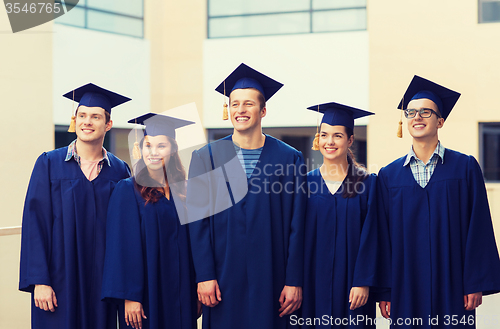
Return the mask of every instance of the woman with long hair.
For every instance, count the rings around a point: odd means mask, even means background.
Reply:
[[[377,271],[378,251],[378,237],[376,217],[376,175],[367,173],[364,167],[357,163],[350,148],[354,141],[354,119],[373,114],[369,112],[336,103],[328,103],[310,107],[309,109],[324,113],[320,127],[313,144],[313,150],[319,150],[323,156],[323,164],[307,174],[309,194],[305,230],[305,274],[303,312],[306,327],[330,328],[375,328],[375,299],[370,294],[370,287],[385,286]]]
[[[182,188],[173,189],[172,185],[182,186],[186,176],[178,152],[178,148],[175,138],[175,129],[191,124],[192,122],[152,113],[128,121],[145,125],[144,136],[134,150],[135,155],[140,158],[134,169],[134,177],[120,181],[115,188],[110,201],[107,222],[105,263],[102,295],[103,299],[124,304],[124,319],[127,325],[137,329],[145,328],[158,329],[168,328],[185,329],[195,329],[198,310],[196,292],[187,225],[181,225],[177,208],[182,207],[182,202],[174,202],[174,198],[183,199],[186,195]]]

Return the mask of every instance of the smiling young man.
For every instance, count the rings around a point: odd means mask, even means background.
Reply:
[[[226,88],[229,92],[229,116],[234,127],[233,134],[194,152],[190,168],[190,180],[202,174],[222,168],[224,177],[216,193],[210,193],[211,187],[188,183],[187,203],[189,212],[206,198],[212,206],[225,196],[223,189],[229,190],[232,202],[226,209],[190,224],[191,245],[198,286],[198,298],[204,304],[203,317],[203,327],[207,329],[226,328],[249,328],[274,329],[285,328],[290,325],[289,315],[300,307],[302,299],[303,263],[303,235],[306,195],[305,177],[306,172],[301,153],[284,143],[268,135],[263,134],[261,122],[267,111],[265,103],[281,88],[282,84],[260,73],[242,63],[216,90],[224,95]],[[236,196],[239,192],[231,180],[239,171],[223,169],[226,164],[237,156],[241,164],[240,171],[248,191],[240,201]]]
[[[111,108],[131,100],[125,97],[91,84],[88,84],[63,95],[79,103],[74,120],[75,130],[77,137],[69,146],[44,153],[40,156],[35,164],[29,184],[24,207],[23,219],[19,290],[32,293],[32,328],[60,328],[75,329],[84,328],[115,329],[117,316],[116,306],[102,302],[100,297],[105,244],[105,227],[108,201],[115,184],[120,180],[131,176],[127,164],[104,149],[103,143],[106,132],[113,126],[110,118]]]
[[[408,130],[413,139],[413,144],[408,154],[380,170],[378,182],[380,209],[379,220],[387,221],[391,238],[392,288],[390,301],[380,302],[382,316],[391,318],[394,327],[419,328],[475,328],[475,310],[482,302],[482,296],[500,292],[500,264],[482,172],[475,158],[446,148],[439,142],[438,133],[458,99],[460,94],[415,75],[398,107],[402,109],[407,119]]]

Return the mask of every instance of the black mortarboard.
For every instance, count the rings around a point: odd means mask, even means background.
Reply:
[[[442,117],[446,120],[459,98],[461,94],[435,83],[431,81],[415,75],[412,80],[397,108],[402,110],[407,109],[408,104],[411,100],[424,98],[432,100],[437,106]]]
[[[128,123],[134,123],[146,126],[145,128],[144,135],[156,136],[159,135],[164,135],[175,139],[175,130],[182,127],[187,125],[194,124],[194,122],[180,119],[160,114],[152,113],[148,113],[135,118],[129,120]]]
[[[254,88],[260,91],[263,95],[266,101],[270,99],[283,85],[283,84],[257,71],[243,63],[242,62],[215,90],[227,97],[233,90],[238,89]]]
[[[311,106],[306,109],[324,113],[321,123],[325,123],[329,125],[341,125],[351,129],[352,131],[354,128],[354,119],[374,114],[374,113],[333,102],[327,103]],[[319,125],[317,128],[317,132],[313,141],[313,150],[319,150]]]
[[[325,103],[308,107],[307,109],[324,113],[321,123],[326,123],[330,125],[341,125],[353,129],[354,127],[354,119],[374,114],[374,113],[333,102]]]
[[[116,93],[100,87],[94,84],[90,83],[85,85],[71,91],[63,95],[65,97],[76,102],[79,102],[79,106],[82,105],[89,107],[101,107],[106,111],[111,114],[111,110],[112,108],[131,100],[130,98],[120,95]]]

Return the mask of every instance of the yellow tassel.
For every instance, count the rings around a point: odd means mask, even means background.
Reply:
[[[316,133],[313,142],[312,150],[319,150],[319,133]]]
[[[77,117],[73,116],[72,115],[70,125],[68,129],[68,132],[75,132],[76,124],[76,118]]]
[[[399,123],[397,132],[397,136],[398,138],[402,138],[403,135],[402,130],[402,120],[403,112],[401,109],[401,114]]]
[[[139,146],[139,143],[137,142],[134,143],[133,152],[133,158],[136,159],[141,159],[141,154]]]
[[[397,132],[397,136],[398,138],[402,138],[403,137],[402,130],[402,120],[400,120],[399,123]]]
[[[224,102],[223,109],[223,120],[228,120],[228,105],[225,103]]]

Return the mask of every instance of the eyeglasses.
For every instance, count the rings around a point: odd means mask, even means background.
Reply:
[[[417,112],[418,112],[421,118],[429,118],[431,117],[433,113],[439,118],[441,118],[441,117],[438,113],[431,109],[427,108],[422,108],[420,109],[408,109],[404,110],[405,117],[408,118],[413,118],[415,117]]]

